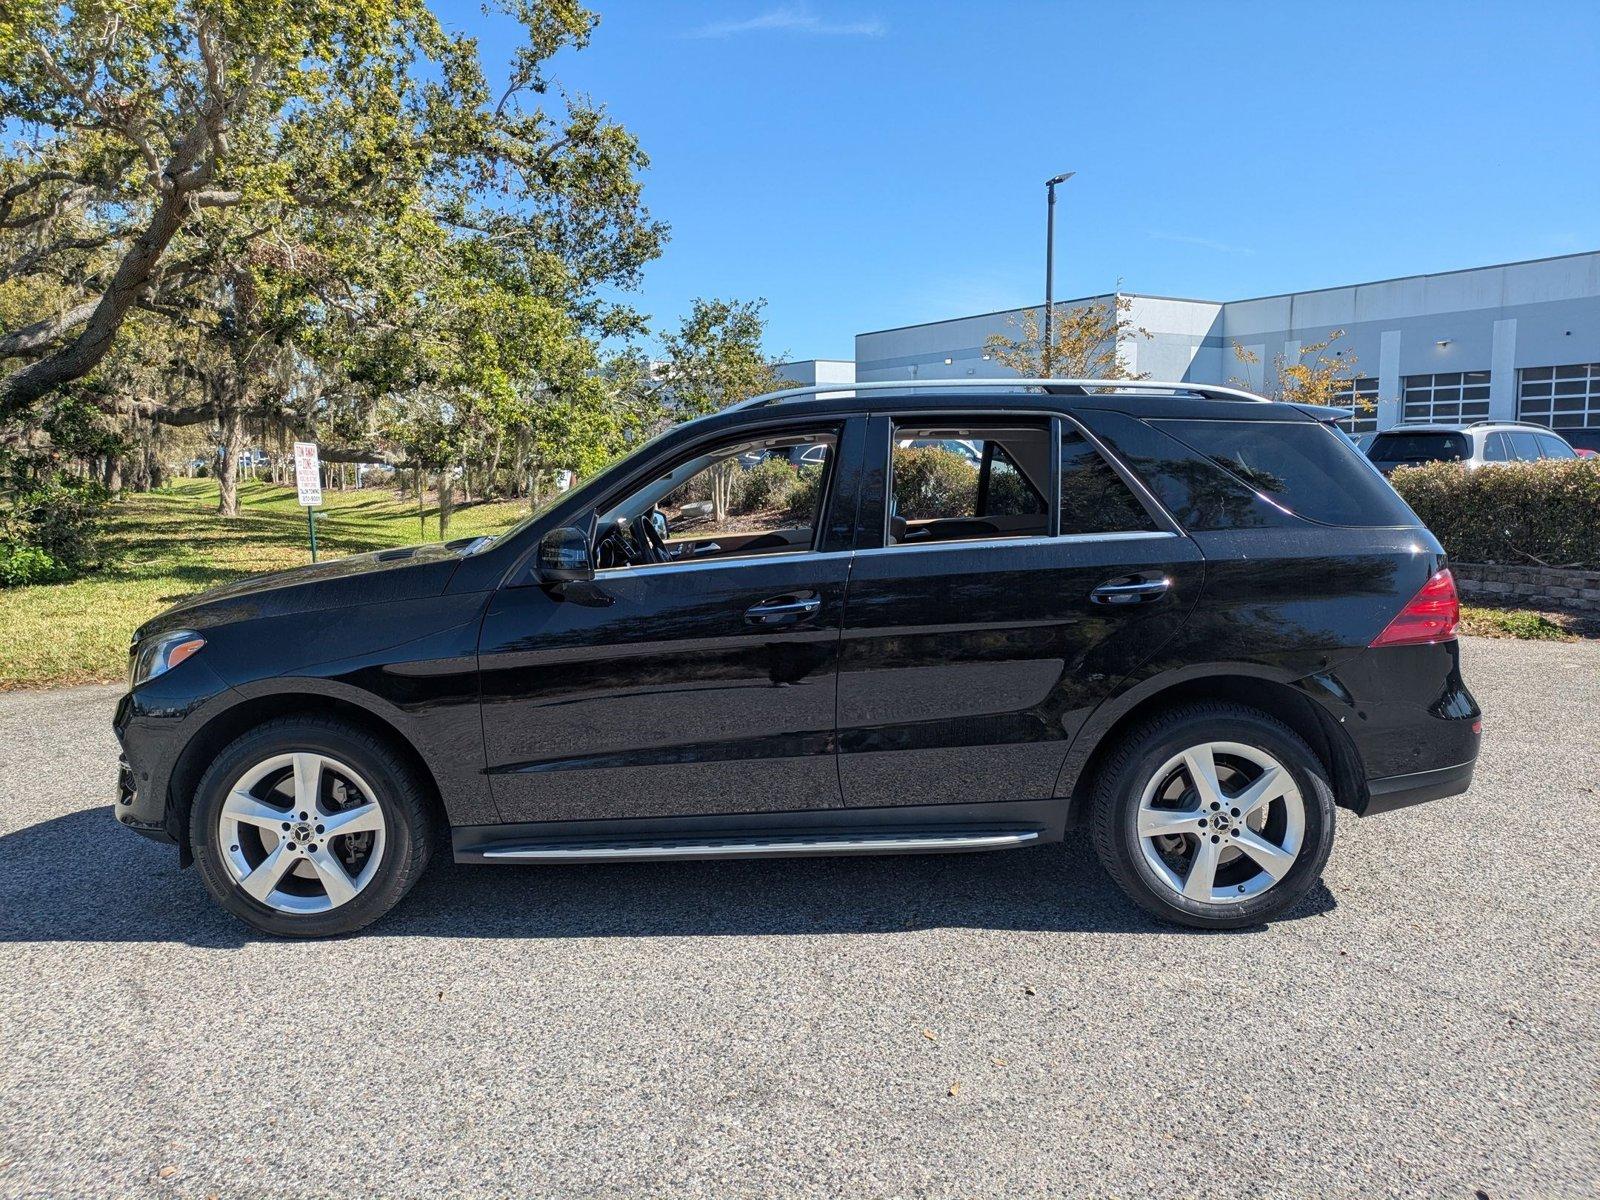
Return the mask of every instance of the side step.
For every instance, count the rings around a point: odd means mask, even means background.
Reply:
[[[1037,829],[1016,830],[974,829],[932,833],[851,833],[750,837],[714,837],[653,841],[571,841],[486,846],[473,853],[457,853],[458,861],[526,862],[628,861],[633,860],[681,860],[832,855],[959,852],[1012,848],[1038,841],[1042,832]]]

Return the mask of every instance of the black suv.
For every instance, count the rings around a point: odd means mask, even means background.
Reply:
[[[779,393],[673,428],[500,537],[357,556],[234,583],[184,602],[139,629],[115,728],[124,749],[117,819],[178,849],[225,908],[264,932],[316,936],[352,931],[385,913],[415,883],[444,833],[458,862],[517,863],[959,851],[1035,846],[1086,824],[1105,868],[1134,900],[1162,919],[1215,929],[1257,923],[1296,903],[1315,884],[1332,848],[1336,806],[1364,816],[1466,790],[1479,746],[1481,713],[1459,674],[1456,593],[1439,544],[1344,436],[1309,411],[1220,388],[1154,383],[962,381],[963,386],[861,385],[848,397]]]

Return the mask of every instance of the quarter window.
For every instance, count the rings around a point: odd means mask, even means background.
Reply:
[[[1537,437],[1544,457],[1552,459],[1570,459],[1578,457],[1569,444],[1553,434],[1542,434]]]
[[[1158,420],[1151,423],[1206,456],[1211,462],[1277,508],[1319,523],[1344,526],[1376,526],[1405,524],[1414,518],[1385,481],[1361,460],[1360,454],[1345,438],[1315,422],[1200,420]]]
[[[1518,419],[1550,426],[1558,430],[1600,426],[1600,363],[1521,369],[1518,376]]]
[[[1473,372],[1407,376],[1403,381],[1402,404],[1402,421],[1412,423],[1463,423],[1487,418],[1489,414],[1490,371]]]

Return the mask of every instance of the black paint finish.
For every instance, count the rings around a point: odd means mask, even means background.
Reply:
[[[489,607],[481,647],[484,738],[494,794],[502,819],[509,822],[838,807],[840,800],[833,750],[836,663],[849,555],[801,553],[713,565],[667,565],[602,572],[593,584],[561,590],[527,587],[502,589]],[[745,612],[765,602],[818,599],[817,615],[774,627],[753,626]]]
[[[1149,423],[1149,419],[1310,421],[1291,407],[1128,396],[1000,396],[814,400],[727,412],[676,428],[499,539],[366,555],[245,581],[190,599],[145,625],[140,637],[190,627],[208,639],[203,652],[123,698],[114,721],[129,764],[116,815],[137,831],[178,841],[195,779],[223,744],[261,718],[311,708],[361,721],[409,746],[434,783],[469,858],[504,836],[696,831],[970,827],[1027,813],[1046,838],[1077,817],[1097,749],[1153,707],[1180,695],[1245,697],[1300,727],[1336,775],[1340,802],[1360,813],[1465,790],[1478,747],[1480,712],[1461,679],[1456,645],[1366,648],[1444,560],[1437,541],[1415,521],[1372,528],[1340,528],[1301,519]],[[1088,432],[1151,518],[1138,536],[1057,536],[886,546],[890,419],[955,413],[1010,414]],[[557,527],[592,529],[606,507],[715,441],[822,424],[841,435],[813,552],[623,568],[559,586],[541,582],[530,563],[541,534]],[[1152,584],[1148,598],[1112,605],[1097,588]],[[749,611],[775,602],[811,606],[774,623]]]

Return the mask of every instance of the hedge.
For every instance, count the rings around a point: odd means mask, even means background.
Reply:
[[[1440,540],[1450,558],[1457,561],[1557,567],[1600,567],[1600,460],[1496,465],[1472,470],[1448,462],[1398,469],[1389,478],[1395,489]]]

